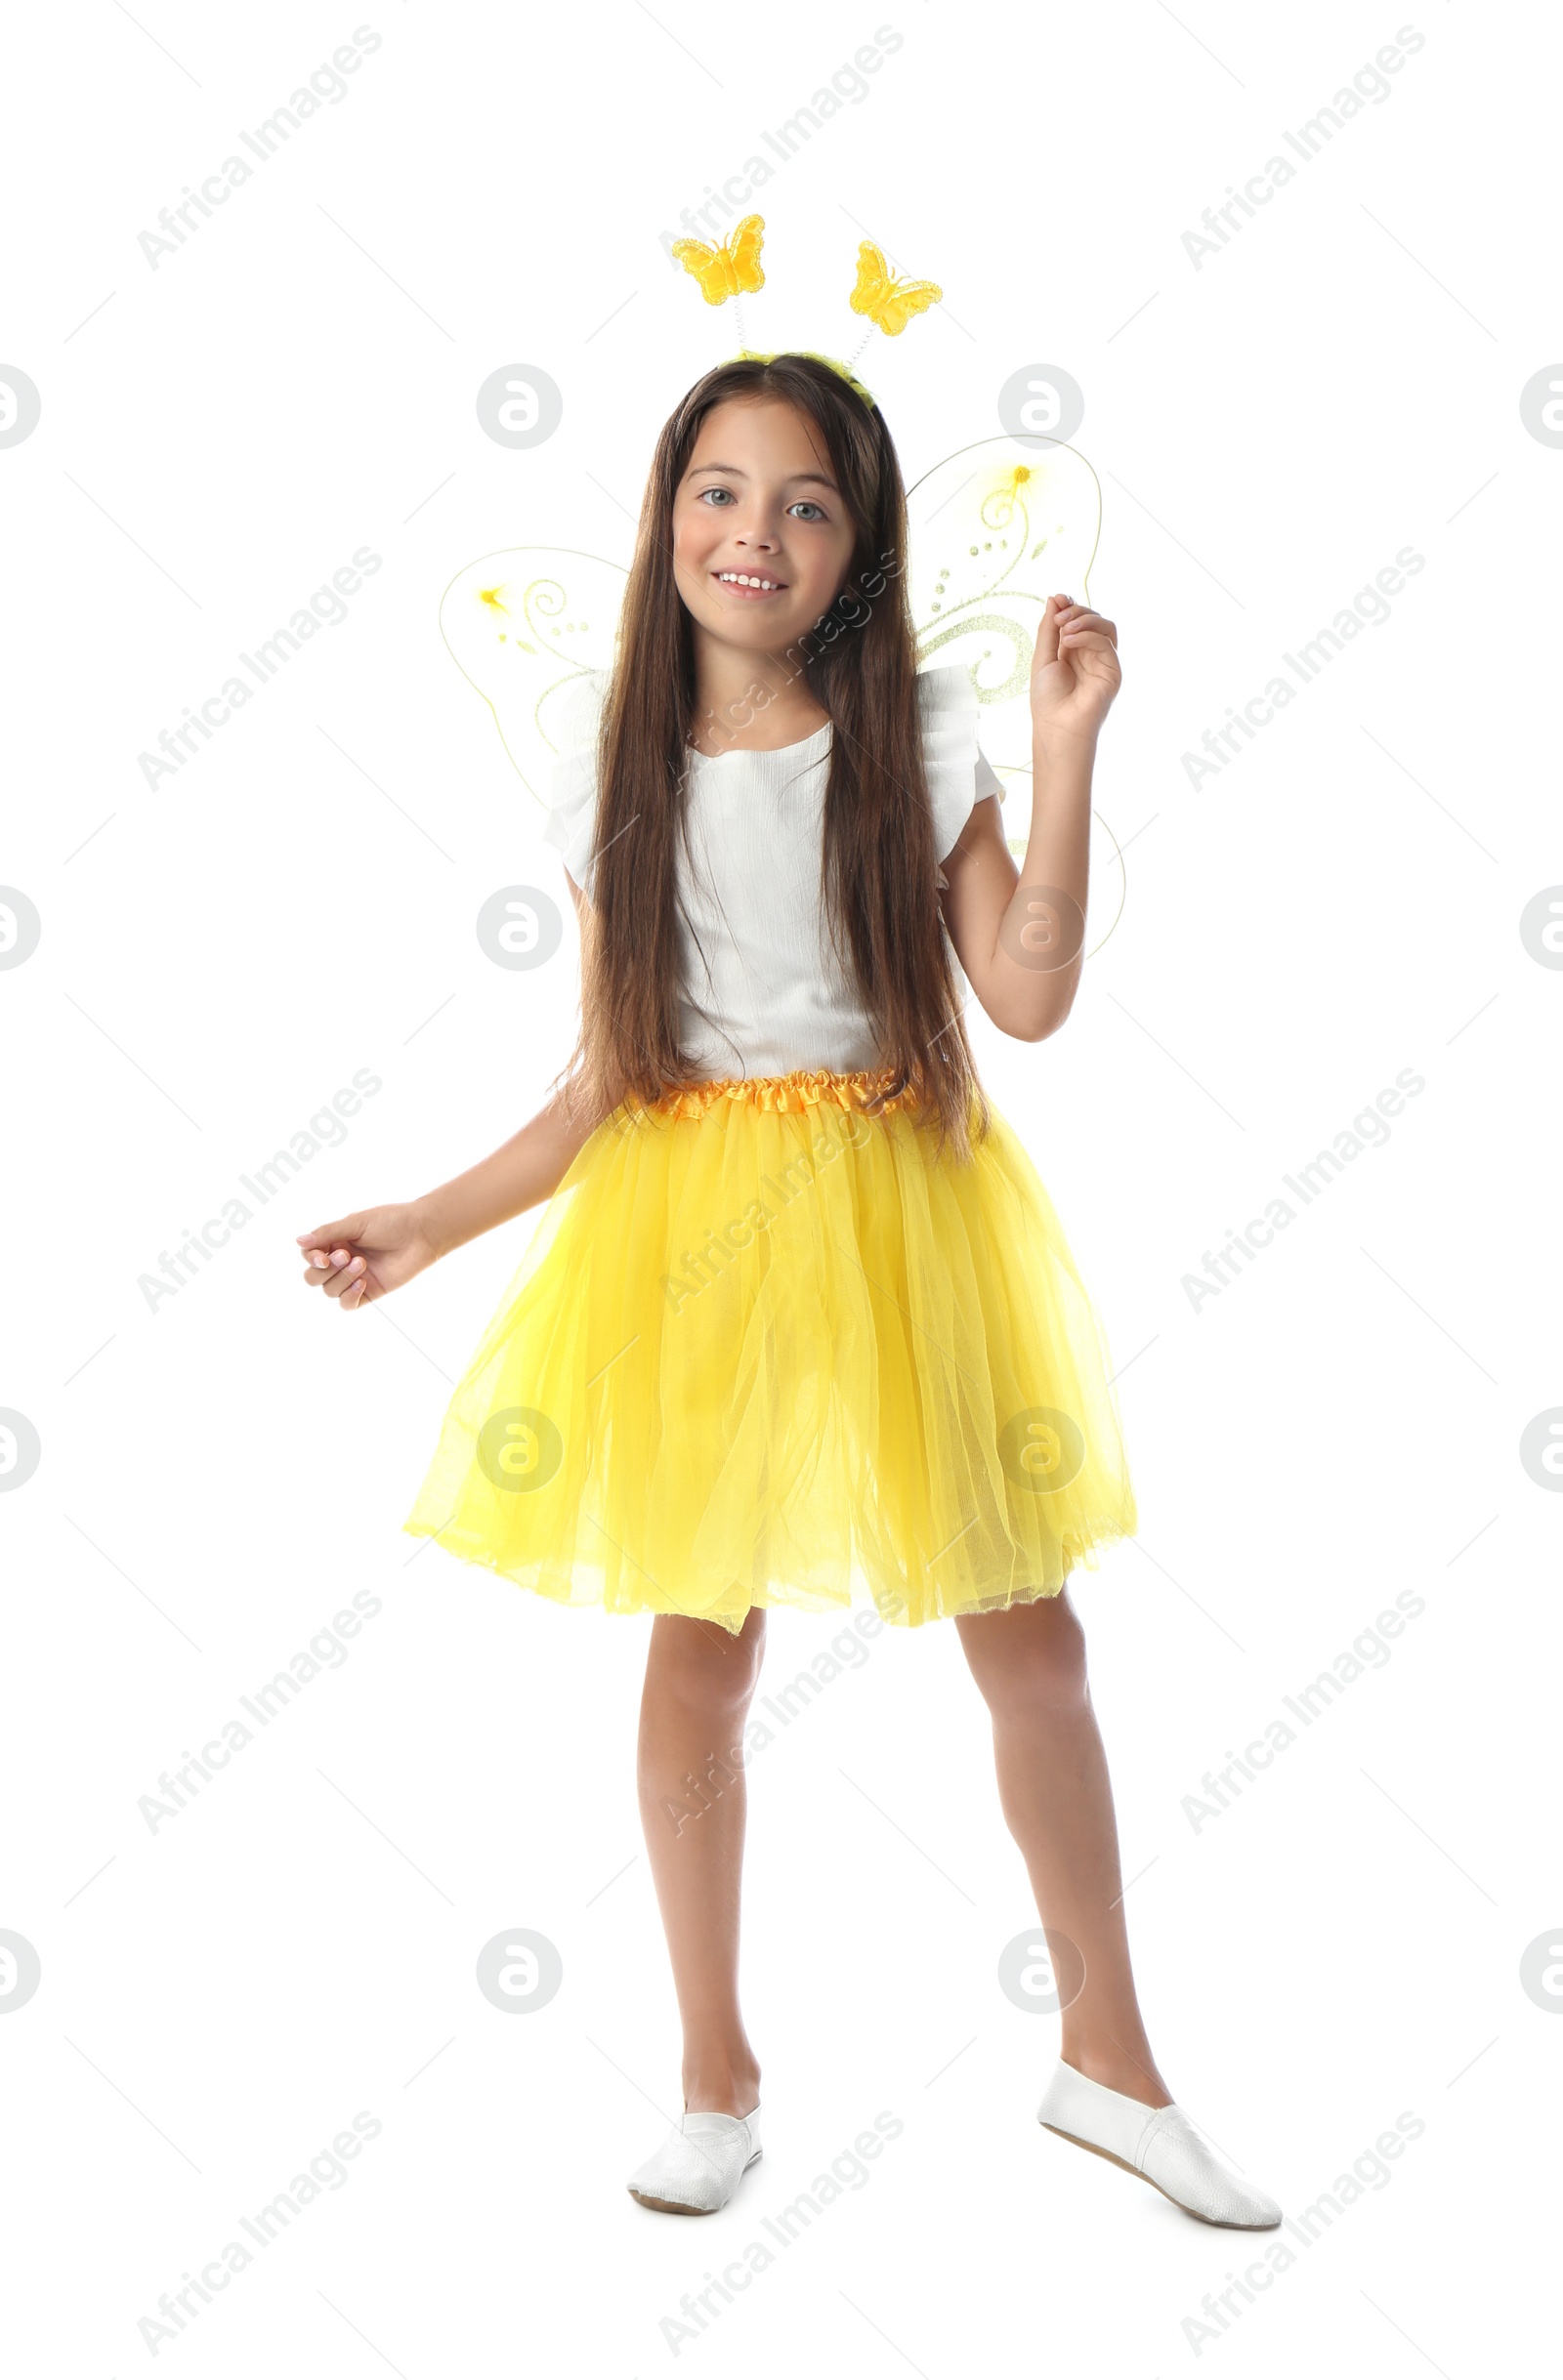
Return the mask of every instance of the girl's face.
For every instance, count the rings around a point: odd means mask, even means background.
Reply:
[[[673,563],[678,592],[697,626],[727,644],[757,651],[782,652],[815,624],[834,601],[845,580],[857,538],[830,459],[814,425],[787,402],[769,398],[729,400],[714,407],[703,421],[673,506]]]

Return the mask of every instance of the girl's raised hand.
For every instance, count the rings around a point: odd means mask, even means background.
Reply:
[[[1061,595],[1047,600],[1036,639],[1031,678],[1031,700],[1034,733],[1045,742],[1092,743],[1121,682],[1114,622]]]
[[[346,1310],[356,1310],[409,1280],[435,1261],[440,1252],[428,1234],[419,1208],[411,1203],[365,1210],[321,1226],[296,1237],[307,1262],[305,1284],[320,1286]]]

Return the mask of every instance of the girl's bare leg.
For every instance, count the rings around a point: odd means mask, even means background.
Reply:
[[[746,1814],[746,1781],[741,1763],[741,1736],[763,1658],[765,1610],[756,1607],[736,1638],[719,1626],[677,1615],[655,1616],[642,1699],[638,1747],[638,1798],[683,2022],[683,2095],[686,2109],[747,2116],[758,2104],[760,2069],[744,2029],[737,1995],[741,1868]]]
[[[1084,1636],[1066,1588],[1055,1598],[955,1619],[963,1649],[992,1714],[996,1773],[1003,1815],[1025,1859],[1063,1997],[1061,2056],[1093,2080],[1155,2107],[1172,2100],[1153,2057],[1137,2002],[1129,1960],[1116,1822],[1106,1759],[1088,1689]]]

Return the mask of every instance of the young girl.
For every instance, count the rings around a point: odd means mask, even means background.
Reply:
[[[1061,2057],[1037,2112],[1047,2128],[1138,2173],[1196,2217],[1246,2230],[1278,2225],[1280,2206],[1220,2164],[1173,2099],[1153,2057],[1131,1981],[1113,1804],[1067,1572],[1137,1524],[1098,1327],[1048,1197],[1019,1141],[977,1085],[956,970],[1000,1031],[1037,1043],[1065,1023],[1080,979],[1094,744],[1119,682],[1114,624],[1061,594],[1048,600],[1033,661],[1034,792],[1026,869],[1011,860],[964,667],[918,674],[907,595],[904,481],[883,414],[843,366],[791,353],[732,360],[701,378],[665,425],[652,468],[613,673],[582,680],[545,834],[563,855],[582,932],[582,1032],[550,1103],[500,1150],[414,1202],[347,1216],[301,1236],[310,1281],[355,1312],[465,1241],[547,1199],[520,1274],[453,1399],[408,1528],[560,1602],[654,1614],[640,1722],[638,1796],[683,2019],[683,2117],[627,2185],[641,2205],[680,2214],[714,2212],[759,2154],[759,2067],[739,2009],[737,1971],[745,1789],[739,1753],[771,1605],[839,1613],[860,1576],[892,1625],[951,1617],[992,1719],[1002,1808],[1027,1863],[1063,1998]],[[720,1772],[723,1790],[701,1807],[689,1782]]]

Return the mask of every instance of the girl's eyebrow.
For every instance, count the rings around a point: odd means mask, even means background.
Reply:
[[[824,474],[810,472],[789,475],[783,484],[816,483],[824,485],[833,492],[839,492],[834,481]],[[707,463],[698,465],[692,465],[687,476],[695,476],[698,473],[715,472],[737,477],[747,477],[739,467],[716,463]]]

